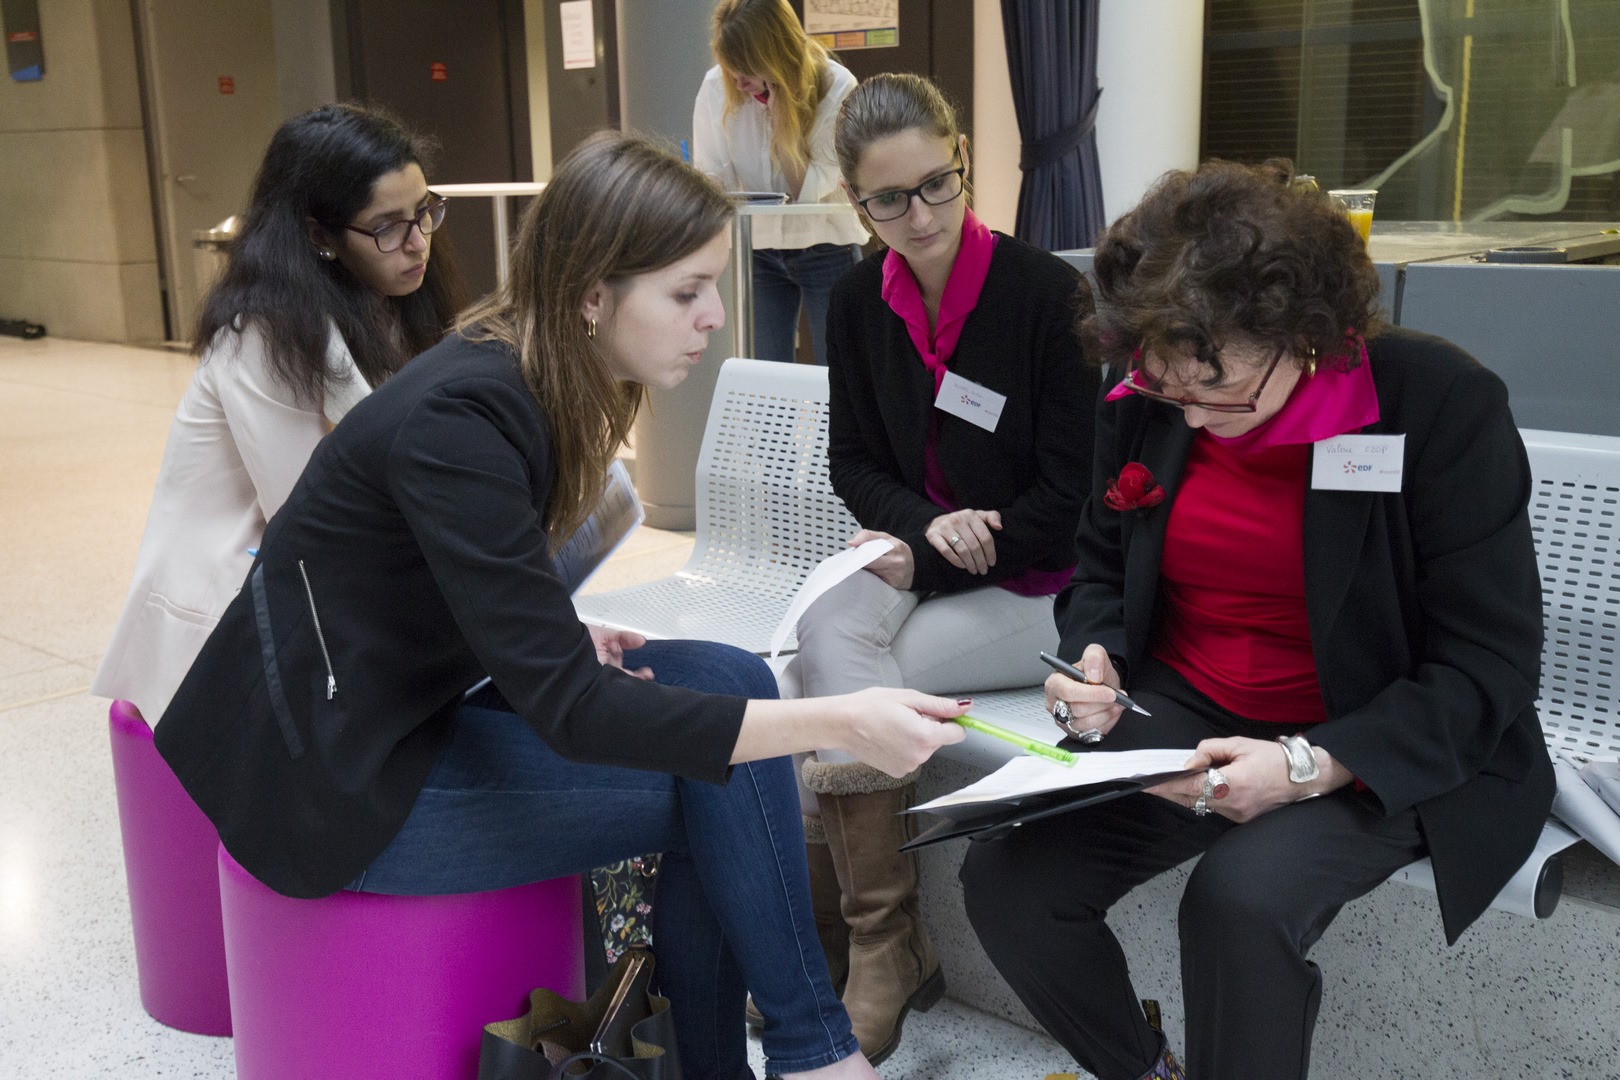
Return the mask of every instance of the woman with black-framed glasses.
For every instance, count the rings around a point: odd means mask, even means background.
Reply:
[[[971,846],[961,872],[968,915],[993,962],[1041,1023],[1099,1080],[1184,1077],[1305,1077],[1324,977],[1307,955],[1343,906],[1421,856],[1431,855],[1444,930],[1454,943],[1530,854],[1549,809],[1554,784],[1535,709],[1541,647],[1541,600],[1528,516],[1529,468],[1501,380],[1446,341],[1382,325],[1377,277],[1362,240],[1323,193],[1295,188],[1288,162],[1251,167],[1218,162],[1166,176],[1101,238],[1096,251],[1097,311],[1082,329],[1122,377],[1098,407],[1096,477],[1077,536],[1079,565],[1055,605],[1063,655],[1087,676],[1048,678],[1046,702],[1065,731],[1101,730],[1101,749],[1185,748],[1196,775],[1103,805],[1029,824],[1004,839]],[[1187,1073],[1145,1010],[1105,916],[1130,889],[1200,854],[1179,906]],[[1150,715],[1121,712],[1113,692],[1124,687]]]
[[[282,504],[321,438],[361,399],[413,356],[439,341],[463,301],[463,288],[444,239],[435,235],[445,219],[445,200],[429,191],[424,174],[430,147],[397,121],[376,109],[334,104],[286,121],[271,139],[222,275],[205,297],[194,341],[200,363],[173,422],[126,605],[91,691],[132,701],[155,724],[243,578],[267,522]]]
[[[818,695],[880,685],[958,694],[1040,684],[1045,671],[1037,655],[1056,646],[1051,603],[1073,564],[1072,540],[1089,476],[1097,372],[1084,363],[1072,321],[1086,294],[1080,274],[1057,257],[987,228],[967,207],[968,145],[951,106],[931,83],[914,75],[879,75],[860,85],[843,103],[835,139],[848,197],[888,247],[852,268],[834,287],[829,316],[829,479],[861,527],[850,543],[886,538],[893,549],[812,604],[798,624],[800,650],[781,680],[785,695]],[[824,946],[864,1052],[879,1062],[896,1048],[907,1011],[931,1007],[944,991],[944,975],[918,914],[916,856],[899,853],[913,820],[897,815],[912,799],[915,777],[895,779],[836,749],[804,762],[809,860]]]

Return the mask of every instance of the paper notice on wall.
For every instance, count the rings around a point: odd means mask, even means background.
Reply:
[[[594,30],[593,0],[566,0],[559,5],[563,62],[565,70],[592,68],[596,66],[596,46]]]
[[[804,0],[804,21],[806,33],[814,37],[826,47],[837,50],[888,47],[898,46],[899,0]]]

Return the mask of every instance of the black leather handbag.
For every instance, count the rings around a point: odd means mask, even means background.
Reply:
[[[643,946],[633,946],[624,953],[601,988],[584,1004],[567,1000],[544,988],[531,991],[528,1012],[516,1018],[484,1026],[479,1061],[478,1080],[625,1080],[682,1080],[669,1001],[650,990],[654,964],[652,951]]]

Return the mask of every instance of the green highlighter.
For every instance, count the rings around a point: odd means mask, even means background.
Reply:
[[[1013,731],[978,719],[969,715],[955,717],[953,721],[966,728],[1005,741],[1026,751],[1072,768],[1078,758],[1075,753],[1045,744]]]

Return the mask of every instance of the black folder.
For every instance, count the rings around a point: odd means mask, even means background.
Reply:
[[[943,819],[901,847],[901,851],[909,851],[959,837],[967,837],[977,842],[998,839],[1025,823],[1103,803],[1168,781],[1200,774],[1207,770],[1195,768],[1158,773],[1126,779],[1107,781],[1033,794],[1016,799],[963,804],[930,810],[915,810],[907,812],[935,814]]]

